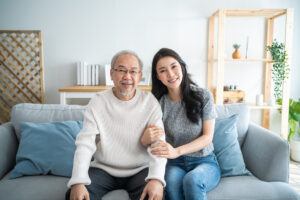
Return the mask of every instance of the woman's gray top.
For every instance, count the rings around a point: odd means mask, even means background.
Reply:
[[[187,116],[185,107],[180,100],[180,102],[175,102],[170,99],[167,94],[161,97],[160,102],[163,114],[163,119],[166,137],[166,141],[171,144],[174,148],[188,143],[194,140],[202,135],[202,121],[205,120],[216,119],[216,114],[215,110],[213,97],[211,93],[208,89],[198,88],[194,88],[193,89],[199,91],[203,98],[202,107],[202,112],[201,117],[198,123],[194,123],[189,120]],[[212,142],[211,144],[207,146],[203,149],[199,151],[194,153],[188,154],[188,156],[199,157],[208,156],[206,155],[210,154],[214,149]]]

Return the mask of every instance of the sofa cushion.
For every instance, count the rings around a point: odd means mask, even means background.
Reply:
[[[226,177],[222,178],[216,187],[212,190],[207,193],[207,199],[210,200],[295,200],[300,199],[299,194],[286,183],[282,182],[265,182],[260,180],[253,176],[236,176],[232,177]]]
[[[237,140],[237,129],[236,124],[238,119],[238,115],[236,114],[232,116],[227,118],[217,118],[215,124],[215,128],[213,141],[214,147],[214,153],[215,153],[220,166],[221,170],[222,177],[228,176],[247,175],[251,174],[246,168],[241,150],[240,146]]]
[[[20,140],[21,131],[20,130],[20,122],[30,122],[39,123],[59,121],[83,121],[84,116],[84,112],[87,106],[74,105],[70,105],[48,104],[38,104],[24,103],[15,105],[12,109],[11,116],[11,121],[13,124],[18,140]]]
[[[215,106],[218,118],[226,118],[231,116],[235,114],[239,114],[239,117],[237,122],[238,140],[241,147],[243,143],[248,129],[250,115],[249,114],[249,109],[247,104],[243,104],[237,103],[235,104],[231,104],[217,105]]]
[[[22,136],[20,142],[16,158],[16,165],[11,174],[11,178],[17,178],[21,176],[28,175],[50,174],[64,176],[71,176],[72,172],[74,152],[76,148],[75,143],[76,136],[82,128],[82,121],[67,121],[63,122],[36,123],[26,122],[22,122],[21,125]]]
[[[57,176],[50,175],[30,176],[26,176],[16,179],[9,179],[10,173],[8,173],[0,182],[0,199],[11,200],[19,200],[23,199],[38,200],[64,200],[66,191],[68,190],[67,185],[69,178]],[[102,199],[105,200],[117,200],[115,199],[129,200],[129,197],[126,191],[122,190],[115,190],[106,194]]]

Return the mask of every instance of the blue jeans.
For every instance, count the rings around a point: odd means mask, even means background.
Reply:
[[[221,175],[221,171],[214,153],[212,153],[205,157],[200,157],[182,156],[176,159],[169,159],[167,164],[165,178],[167,183],[166,188],[167,199],[174,200],[207,200],[206,193],[214,188],[218,183],[220,179]]]

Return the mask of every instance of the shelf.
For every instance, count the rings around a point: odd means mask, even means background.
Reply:
[[[114,86],[99,85],[97,86],[83,86],[73,85],[75,86],[70,86],[63,88],[59,88],[59,92],[99,92],[110,88]],[[138,88],[147,91],[151,91],[152,86],[142,85],[138,85]]]
[[[224,88],[224,73],[227,68],[224,66],[231,62],[235,62],[241,64],[252,62],[259,62],[254,64],[264,65],[263,71],[262,92],[265,99],[270,99],[271,95],[272,71],[272,61],[270,53],[264,53],[263,58],[252,58],[232,59],[229,53],[225,57],[225,22],[227,17],[264,17],[266,22],[264,33],[265,33],[265,41],[263,46],[271,46],[274,38],[274,19],[285,14],[286,18],[285,24],[282,28],[285,32],[285,48],[287,55],[291,55],[292,47],[293,25],[294,11],[292,8],[284,9],[223,9],[221,8],[212,15],[209,19],[208,42],[208,56],[207,79],[207,87],[212,92],[216,89],[215,100],[215,104],[223,104],[225,93],[223,92]],[[248,104],[250,109],[256,109],[263,112],[262,122],[264,127],[268,129],[270,128],[270,109],[277,109],[281,108],[281,121],[280,134],[283,138],[287,138],[288,132],[289,100],[290,78],[283,83],[283,89],[282,98],[283,106],[276,105],[272,106],[266,105],[259,106],[250,103]],[[291,57],[289,57],[287,65],[291,65]],[[215,80],[216,84],[213,84]]]
[[[265,62],[272,63],[273,61],[269,59],[233,59],[225,58],[224,61],[229,62]],[[218,59],[211,59],[209,60],[207,61],[209,62],[218,62]]]
[[[282,107],[281,105],[277,105],[271,106],[266,104],[259,106],[253,103],[246,103],[249,107],[251,109],[278,109]]]
[[[284,15],[287,13],[286,9],[255,9],[257,10],[249,9],[223,9],[226,17],[259,17],[272,18],[276,18],[280,16]],[[219,13],[219,10],[212,15],[214,17],[218,17]]]

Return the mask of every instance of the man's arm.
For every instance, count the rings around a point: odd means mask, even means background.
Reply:
[[[77,148],[76,149],[74,156],[72,176],[69,182],[68,183],[68,187],[71,187],[73,185],[78,184],[82,184],[87,185],[91,183],[88,173],[89,168],[92,156],[96,150],[95,136],[99,133],[99,131],[96,124],[94,115],[92,107],[93,103],[93,99],[86,108],[83,124],[83,128],[77,136],[76,138],[76,142],[75,143]]]
[[[164,187],[166,184],[164,178],[165,172],[165,168],[167,160],[166,158],[160,158],[156,156],[151,153],[151,148],[149,147],[148,146],[147,150],[150,159],[149,160],[149,170],[147,178],[146,176],[146,181],[148,181],[154,179],[159,180],[163,185]],[[149,120],[148,125],[152,124],[157,126],[163,128],[162,115],[161,107],[157,101],[155,101],[155,104]],[[164,133],[158,140],[166,141],[165,140],[165,136]]]

